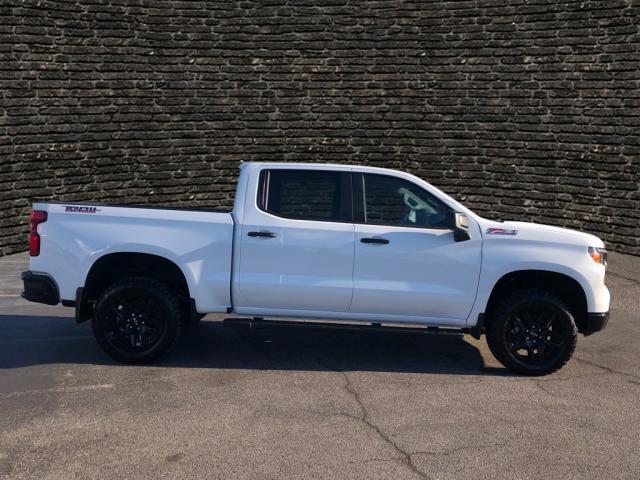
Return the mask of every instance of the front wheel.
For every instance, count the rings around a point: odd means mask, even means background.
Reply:
[[[491,351],[498,361],[508,368],[518,373],[533,376],[545,375],[561,369],[569,360],[575,351],[577,336],[577,329],[571,312],[564,302],[552,294],[545,291],[531,289],[512,292],[499,301],[491,316],[487,329],[487,342]]]
[[[182,313],[180,302],[175,293],[160,281],[146,277],[130,277],[119,280],[105,290],[97,302],[92,323],[94,335],[101,348],[115,360],[126,363],[144,363],[152,361],[170,349],[180,333]]]

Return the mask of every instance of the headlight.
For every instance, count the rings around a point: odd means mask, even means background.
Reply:
[[[589,247],[588,252],[590,256],[596,263],[600,263],[606,267],[607,263],[607,259],[608,253],[606,249],[604,248],[593,247]]]

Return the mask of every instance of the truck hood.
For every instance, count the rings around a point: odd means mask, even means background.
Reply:
[[[546,242],[560,243],[598,247],[604,247],[604,243],[601,239],[594,235],[578,231],[549,225],[525,222],[511,221],[498,222],[484,219],[481,222],[482,233],[484,238],[499,237],[511,238],[514,240],[522,240]]]

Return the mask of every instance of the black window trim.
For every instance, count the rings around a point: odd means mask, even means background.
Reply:
[[[260,171],[258,183],[258,189],[256,197],[256,207],[262,212],[277,218],[299,221],[308,221],[328,223],[343,223],[354,224],[353,212],[354,204],[353,200],[352,171],[325,169],[283,168],[267,168]],[[346,220],[336,219],[327,220],[314,218],[291,217],[280,215],[266,210],[265,206],[268,200],[269,183],[271,171],[276,170],[280,171],[309,172],[321,172],[336,173],[340,175],[340,191],[339,210],[341,215],[345,215]]]
[[[367,174],[400,179],[411,183],[422,190],[426,190],[422,187],[401,177],[381,173],[359,172],[353,172],[352,176],[353,192],[353,212],[354,224],[406,228],[424,230],[451,231],[451,227],[437,227],[417,226],[382,223],[367,222],[365,214],[366,205],[365,198],[364,175]],[[428,194],[434,197],[439,201],[447,208],[448,212],[454,211],[448,204],[430,192],[427,191]]]

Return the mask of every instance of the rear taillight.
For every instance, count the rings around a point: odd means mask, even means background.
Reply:
[[[29,246],[30,256],[34,257],[40,255],[41,238],[37,231],[37,228],[39,224],[46,222],[47,218],[47,211],[35,210],[30,213],[30,223]]]

